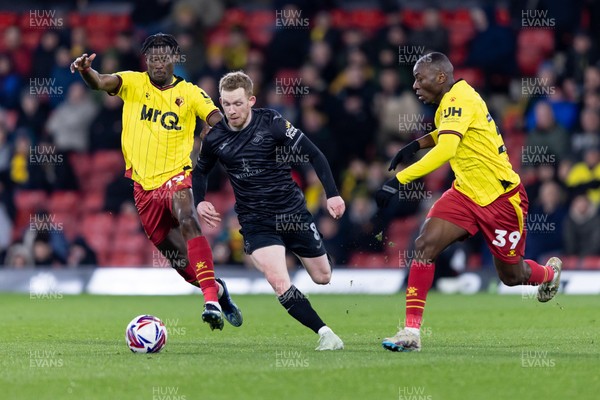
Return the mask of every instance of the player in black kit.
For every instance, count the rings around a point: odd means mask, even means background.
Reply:
[[[331,266],[321,238],[312,216],[307,210],[303,193],[292,179],[287,155],[293,154],[311,163],[323,185],[327,196],[327,210],[333,218],[339,219],[345,211],[345,203],[339,195],[328,163],[321,151],[300,131],[283,118],[278,112],[270,109],[251,109],[257,100],[253,94],[253,83],[245,73],[239,71],[226,74],[219,82],[220,101],[226,117],[213,127],[203,141],[197,164],[192,174],[194,197],[200,217],[213,228],[221,219],[211,203],[204,200],[208,174],[218,160],[224,166],[232,184],[236,200],[235,210],[238,216],[245,243],[245,252],[249,254],[255,265],[264,275],[278,296],[280,302],[291,316],[320,335],[317,350],[343,350],[343,342],[320,318],[307,299],[291,282],[287,269],[285,256],[286,248],[296,254],[315,283],[328,284],[331,277]]]

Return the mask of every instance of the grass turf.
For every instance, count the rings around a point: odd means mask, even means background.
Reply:
[[[245,321],[240,329],[226,324],[224,331],[212,331],[200,321],[202,298],[190,296],[174,297],[132,297],[70,296],[54,299],[34,299],[21,295],[0,295],[2,322],[0,332],[0,399],[139,399],[143,400],[246,399],[409,399],[413,400],[466,399],[596,399],[600,390],[599,312],[597,296],[559,296],[550,303],[542,304],[531,298],[485,294],[452,296],[433,293],[429,298],[423,330],[423,349],[421,353],[394,353],[381,349],[381,338],[394,334],[403,310],[403,296],[310,296],[310,300],[324,319],[344,340],[346,348],[340,352],[316,352],[317,336],[287,315],[274,296],[238,296],[234,299],[243,310]],[[133,316],[145,313],[163,318],[169,330],[168,344],[160,354],[132,354],[125,345],[124,329]]]

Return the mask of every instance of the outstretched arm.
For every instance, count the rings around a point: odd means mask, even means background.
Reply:
[[[101,74],[91,68],[92,61],[96,58],[96,54],[94,53],[90,56],[85,53],[76,59],[70,66],[71,73],[78,71],[82,78],[91,89],[98,90],[102,90],[107,92],[110,94],[116,94],[120,84],[120,79],[117,75],[107,74]]]
[[[457,134],[443,134],[438,136],[438,143],[422,159],[401,171],[396,174],[397,180],[402,184],[406,184],[422,177],[432,172],[454,157],[461,139]]]
[[[409,160],[421,149],[425,149],[430,148],[435,146],[435,143],[431,134],[426,134],[420,138],[413,141],[399,150],[390,163],[388,170],[389,171],[395,170],[398,164]]]

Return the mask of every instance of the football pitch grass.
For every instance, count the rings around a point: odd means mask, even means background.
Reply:
[[[315,352],[318,336],[289,317],[274,296],[234,296],[244,315],[244,325],[238,329],[226,324],[224,330],[212,332],[200,319],[202,300],[199,296],[154,297],[60,296],[52,299],[11,294],[0,295],[2,326],[0,330],[0,399],[138,399],[142,400],[279,399],[375,399],[379,400],[506,399],[597,399],[600,393],[599,296],[560,296],[543,305],[530,296],[472,295],[442,295],[434,293],[429,296],[422,334],[423,350],[419,353],[393,353],[382,349],[381,338],[393,335],[403,313],[403,295],[385,296],[313,295],[310,300],[324,319],[346,343],[343,351]],[[132,354],[126,346],[124,338],[125,327],[134,316],[145,313],[156,315],[166,323],[169,335],[166,347],[158,354]]]

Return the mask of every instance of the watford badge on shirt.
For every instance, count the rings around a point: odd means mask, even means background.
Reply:
[[[177,97],[175,101],[175,104],[179,107],[180,107],[184,104],[184,100],[183,97]]]

